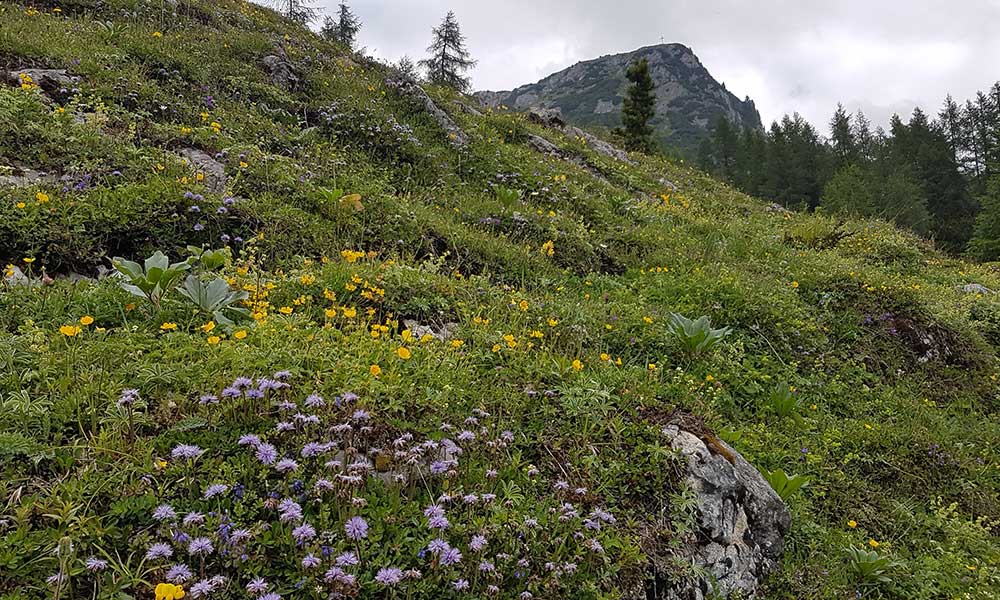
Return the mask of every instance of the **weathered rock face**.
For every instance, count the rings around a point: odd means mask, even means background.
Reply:
[[[958,287],[958,290],[964,293],[971,294],[989,295],[995,293],[991,289],[981,284],[975,283],[969,283]]]
[[[423,88],[411,80],[400,77],[391,77],[385,80],[386,85],[402,95],[410,98],[422,106],[423,110],[429,114],[448,135],[449,142],[455,149],[462,149],[468,146],[469,138],[450,116],[436,105]]]
[[[4,72],[0,71],[8,85],[20,85],[29,81],[40,88],[48,97],[60,101],[68,100],[77,91],[78,77],[70,75],[65,69],[43,69],[27,68]]]
[[[291,91],[297,89],[300,80],[283,51],[265,56],[262,60],[262,64],[269,74],[274,85]]]
[[[566,136],[583,140],[586,144],[597,152],[623,162],[632,164],[626,152],[599,138],[574,126],[567,125],[559,109],[536,108],[529,109],[527,116],[530,121],[560,131]],[[552,151],[555,147],[546,140],[538,141],[537,136],[531,135],[528,142],[539,151],[557,155],[561,154],[558,150]]]
[[[503,105],[516,109],[527,109],[533,107],[560,108],[568,121],[583,126],[616,127],[620,125],[621,107],[627,83],[624,77],[627,66],[636,58],[646,58],[656,87],[657,106],[653,124],[657,138],[672,146],[694,153],[719,117],[724,117],[744,127],[760,129],[762,125],[753,101],[748,98],[741,100],[716,81],[689,48],[680,44],[663,44],[643,48],[629,53],[607,56],[579,63],[539,81],[510,91],[476,93],[481,102],[492,107]]]
[[[681,453],[687,464],[687,473],[683,480],[696,493],[699,529],[696,542],[687,546],[684,556],[711,574],[712,581],[702,581],[666,591],[648,600],[701,600],[713,594],[724,597],[736,596],[747,599],[754,597],[763,577],[777,568],[783,552],[784,538],[790,524],[790,515],[787,508],[760,473],[733,449],[721,441],[716,442],[723,452],[714,451],[697,435],[671,425],[662,431],[673,448]]]
[[[228,183],[228,178],[225,173],[225,167],[211,155],[201,150],[194,148],[183,148],[177,152],[197,171],[201,172],[205,177],[205,185],[208,192],[215,193],[225,193]]]

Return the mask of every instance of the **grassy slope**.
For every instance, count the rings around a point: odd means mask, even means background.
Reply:
[[[637,553],[663,554],[685,534],[685,506],[657,441],[658,426],[673,410],[691,411],[730,440],[755,466],[809,475],[813,482],[790,501],[794,519],[783,568],[767,585],[767,598],[844,598],[858,590],[842,551],[877,539],[880,552],[897,560],[891,582],[862,592],[900,598],[991,598],[1000,587],[1000,515],[996,359],[1000,314],[996,299],[955,291],[970,280],[1000,290],[1000,277],[990,269],[945,258],[909,235],[875,221],[846,223],[851,236],[824,249],[814,240],[833,226],[820,216],[778,214],[682,165],[638,157],[633,167],[613,162],[570,139],[552,139],[605,173],[605,180],[533,152],[523,142],[528,131],[553,137],[512,114],[469,115],[448,92],[431,92],[473,138],[469,152],[457,153],[431,120],[382,85],[382,74],[253,5],[223,1],[181,3],[174,17],[156,3],[78,1],[36,4],[39,15],[13,4],[0,5],[0,64],[64,68],[81,77],[80,92],[59,111],[33,90],[0,89],[0,163],[92,177],[83,189],[0,190],[0,259],[54,272],[92,268],[116,254],[137,259],[159,248],[178,258],[186,244],[218,246],[221,234],[255,240],[235,248],[224,274],[242,285],[270,285],[259,319],[224,331],[219,344],[208,344],[201,317],[177,300],[157,314],[110,282],[0,288],[0,498],[0,589],[7,598],[46,597],[44,579],[59,568],[52,550],[63,535],[74,540],[78,557],[107,553],[124,559],[111,584],[145,595],[162,574],[138,562],[153,534],[148,511],[163,497],[183,504],[184,471],[155,465],[179,441],[226,449],[237,435],[273,426],[272,416],[212,412],[195,399],[241,375],[290,369],[299,387],[331,396],[352,389],[387,428],[432,434],[442,420],[458,421],[474,408],[486,409],[517,434],[511,482],[531,463],[552,479],[567,478],[624,517],[605,541],[613,551],[572,586],[609,598],[641,568]],[[692,360],[679,353],[665,329],[669,311],[708,316],[736,331],[718,352]],[[225,215],[174,151],[187,145],[223,153],[236,205]],[[408,344],[401,339],[403,318],[460,324],[461,347],[438,342]],[[304,77],[295,94],[272,86],[258,63],[280,44]],[[797,387],[805,422],[776,419],[763,406],[777,384]],[[124,387],[138,387],[144,399],[133,440],[116,398]],[[388,523],[380,559],[412,561],[403,528]],[[327,199],[323,187],[362,194],[362,212]],[[71,339],[58,331],[86,314],[96,320]],[[927,334],[949,351],[923,362]],[[519,202],[498,200],[496,184],[522,191]],[[185,191],[204,195],[201,214],[190,213]],[[72,573],[87,594],[95,581],[77,566]],[[369,518],[390,508],[372,492]],[[370,252],[353,263],[340,255],[344,249]],[[664,178],[680,186],[666,203]],[[401,344],[413,348],[411,360],[395,354]],[[276,545],[263,561],[282,562]],[[463,474],[470,489],[484,482]],[[552,257],[539,249],[552,239]]]

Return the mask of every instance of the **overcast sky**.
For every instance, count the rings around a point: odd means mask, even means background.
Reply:
[[[935,114],[947,92],[962,101],[1000,78],[1000,0],[409,0],[354,0],[348,2],[364,24],[358,40],[373,55],[394,61],[404,54],[422,59],[433,28],[450,8],[455,11],[472,54],[480,62],[471,74],[475,89],[504,90],[530,83],[579,61],[666,41],[689,45],[711,73],[738,96],[750,95],[766,123],[796,110],[823,129],[839,100],[851,110],[862,108],[875,123],[885,124],[894,111],[908,116],[916,104]],[[320,0],[318,5],[333,13],[337,0]]]

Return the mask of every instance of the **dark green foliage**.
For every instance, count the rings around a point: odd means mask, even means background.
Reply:
[[[1000,260],[1000,177],[994,177],[989,183],[985,194],[981,197],[980,201],[982,208],[977,216],[973,236],[969,246],[969,253],[978,260],[989,261]]]
[[[827,183],[824,189],[822,203],[824,209],[837,214],[861,217],[882,218],[921,234],[927,234],[930,219],[925,203],[923,190],[904,172],[880,176],[872,168],[850,163],[836,173]]]
[[[432,33],[434,38],[427,50],[431,56],[417,63],[426,70],[427,78],[431,83],[460,91],[466,91],[470,85],[470,79],[463,73],[475,65],[476,61],[471,59],[468,51],[465,46],[465,38],[461,31],[454,12],[449,11],[440,26],[433,28]]]
[[[647,60],[643,58],[635,61],[628,68],[626,72],[626,78],[630,83],[623,103],[622,114],[622,123],[627,149],[635,151],[650,152],[656,148],[653,139],[653,128],[650,123],[655,113],[656,104],[655,85],[651,77]]]
[[[343,45],[350,49],[354,49],[356,41],[356,37],[361,28],[361,24],[360,20],[351,10],[347,3],[341,2],[339,5],[336,19],[330,16],[326,16],[320,32],[323,37],[329,40]]]

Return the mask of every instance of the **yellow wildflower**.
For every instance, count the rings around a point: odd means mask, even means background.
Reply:
[[[573,363],[572,361],[572,366],[573,370],[577,372],[581,371],[584,367],[583,363],[578,359],[574,359]]]
[[[396,353],[399,358],[403,360],[407,360],[411,358],[412,355],[410,350],[405,347],[401,347],[397,349]]]
[[[23,209],[26,208],[26,203],[22,201],[18,202],[17,202],[15,206],[19,209]]]
[[[93,317],[89,315],[85,315],[79,319],[79,321],[82,325],[87,326],[88,326],[95,322]]]
[[[450,344],[452,348],[459,348],[463,346],[465,342],[462,340],[453,340]]]
[[[155,600],[179,600],[185,597],[185,592],[181,586],[168,583],[160,583],[154,588]]]
[[[40,191],[35,194],[36,201],[40,204],[48,203],[50,199],[49,195]]]
[[[63,335],[67,337],[74,337],[79,334],[82,330],[80,326],[74,325],[64,325],[59,328],[59,332]]]
[[[293,308],[288,306],[284,306],[278,309],[280,313],[285,315],[289,315],[293,313]]]
[[[528,310],[529,308],[529,303],[525,300],[521,300],[518,305],[518,308],[523,312]]]
[[[848,527],[852,529],[856,528],[858,524],[855,520],[852,519],[847,522]]]
[[[248,332],[245,330],[239,330],[239,331],[234,332],[233,337],[238,340],[242,340],[244,339],[248,336]]]
[[[550,327],[555,327],[559,324],[559,320],[555,318],[550,317],[547,322]]]
[[[869,546],[873,548],[879,548],[881,544],[877,541],[873,539],[870,539],[868,543]]]
[[[152,37],[157,38],[162,38],[162,34],[163,35],[160,31],[156,31],[152,33]]]
[[[215,325],[214,321],[209,321],[209,322],[201,326],[200,328],[204,333],[208,333],[212,331],[216,328],[216,323]]]
[[[221,339],[219,336],[209,336],[207,339],[207,343],[210,345],[216,345],[220,343]]]
[[[554,242],[551,240],[547,240],[541,247],[541,252],[546,255],[550,257],[554,255]]]
[[[370,366],[369,371],[371,375],[375,377],[379,377],[381,375],[382,371],[381,367],[376,364],[374,364]]]

